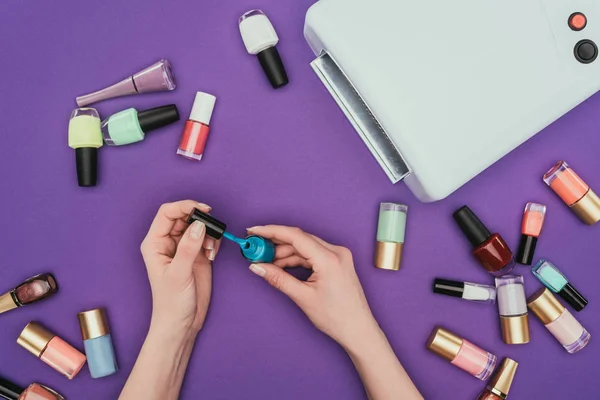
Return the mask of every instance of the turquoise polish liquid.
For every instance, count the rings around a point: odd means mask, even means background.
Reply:
[[[244,257],[251,262],[259,262],[269,263],[273,261],[275,257],[275,245],[270,241],[262,237],[253,235],[249,236],[245,239],[241,239],[226,231],[223,235],[225,238],[238,244]]]
[[[559,271],[557,267],[545,259],[541,259],[532,269],[533,274],[547,287],[551,290],[556,293],[560,292],[568,283],[567,278]]]

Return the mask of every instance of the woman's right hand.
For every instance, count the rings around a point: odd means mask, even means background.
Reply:
[[[276,245],[276,255],[273,264],[253,264],[249,267],[254,273],[262,277],[274,287],[290,297],[304,312],[317,328],[332,338],[348,351],[363,346],[371,334],[379,332],[379,328],[372,314],[355,270],[351,251],[346,248],[330,244],[321,239],[296,228],[284,226],[270,225],[250,228],[247,232],[272,240]],[[300,281],[285,271],[284,267],[303,267],[313,270],[312,274],[307,281]]]
[[[360,376],[369,399],[374,400],[392,399],[419,400],[423,398],[400,363],[383,332],[379,327],[372,314],[355,271],[351,252],[346,248],[332,245],[297,228],[270,225],[250,228],[249,233],[271,239],[276,245],[276,256],[273,264],[253,264],[249,267],[254,273],[262,277],[274,287],[290,297],[304,312],[317,328],[338,342],[348,353]],[[286,272],[283,268],[298,266],[312,269],[313,273],[306,282],[301,281]]]

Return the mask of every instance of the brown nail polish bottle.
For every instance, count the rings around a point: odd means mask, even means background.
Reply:
[[[518,366],[517,362],[509,358],[505,358],[503,362],[489,382],[485,390],[478,396],[476,400],[503,400],[507,398]]]
[[[58,290],[58,285],[54,275],[47,273],[35,276],[18,285],[16,288],[0,296],[0,314],[7,311],[43,300],[55,294]]]
[[[491,274],[495,276],[502,276],[510,272],[515,266],[513,255],[507,244],[498,233],[491,233],[486,227],[478,218],[469,207],[463,206],[454,213],[453,216],[459,227],[471,243],[473,247],[472,253],[479,261],[482,266]]]

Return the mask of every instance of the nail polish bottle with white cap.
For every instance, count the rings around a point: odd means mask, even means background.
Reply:
[[[244,14],[239,21],[239,29],[246,49],[249,54],[256,55],[272,87],[276,89],[284,86],[288,84],[288,77],[284,66],[276,46],[279,41],[279,38],[272,24],[267,16],[260,10],[251,10]]]
[[[201,92],[197,92],[195,98],[189,120],[186,122],[180,144],[176,153],[192,160],[196,160],[201,161],[209,132],[210,121],[216,100],[216,96]]]

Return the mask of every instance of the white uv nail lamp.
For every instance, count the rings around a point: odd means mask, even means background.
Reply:
[[[600,1],[594,0],[320,0],[307,12],[304,35],[317,57],[311,65],[393,183],[403,180],[421,201],[428,202],[443,199],[495,162],[600,89],[600,58],[596,59],[600,42]]]

